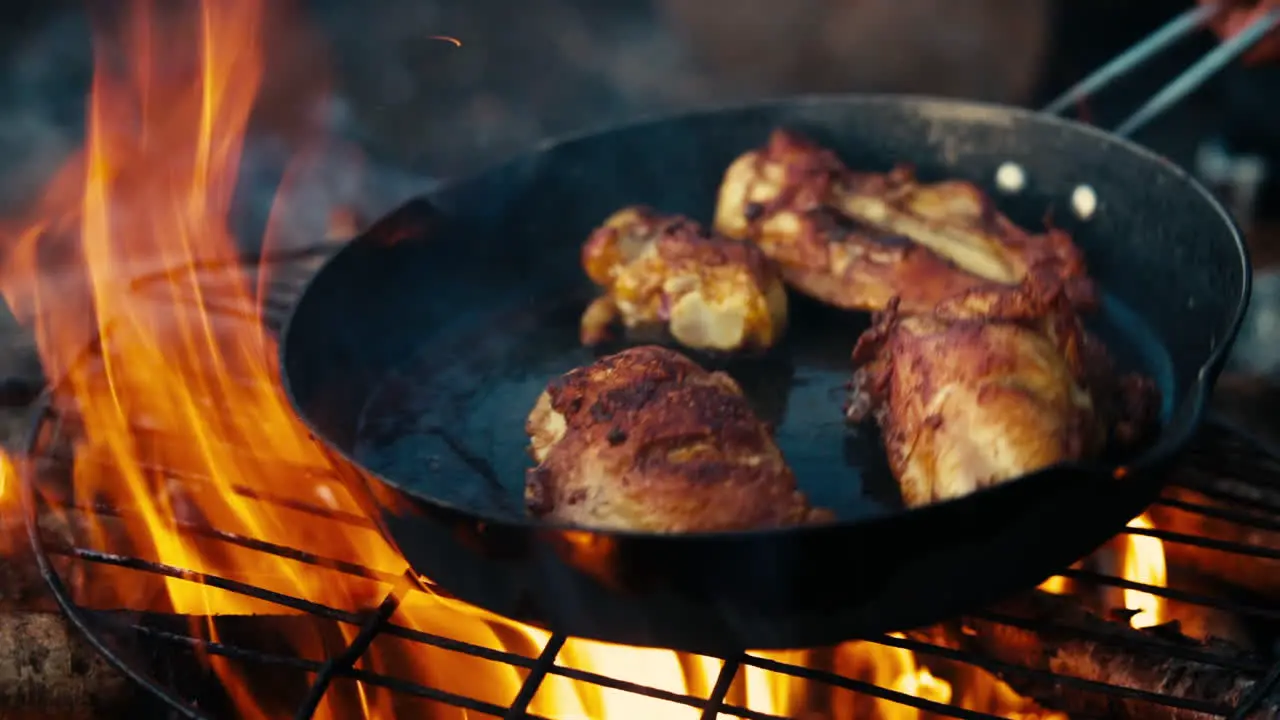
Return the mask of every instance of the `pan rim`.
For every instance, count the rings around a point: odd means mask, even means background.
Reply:
[[[694,107],[674,112],[655,112],[546,139],[500,161],[440,182],[430,190],[397,206],[402,209],[417,199],[427,200],[485,176],[505,166],[545,154],[557,148],[605,135],[678,120],[706,117],[718,114],[836,102],[866,105],[881,104],[908,105],[925,112],[932,106],[953,116],[957,110],[988,116],[1059,125],[1159,166],[1187,184],[1228,228],[1240,263],[1241,281],[1231,322],[1200,365],[1193,382],[1152,445],[1126,463],[1069,462],[1056,464],[964,495],[913,508],[897,508],[877,516],[821,524],[753,529],[667,533],[587,526],[522,517],[490,516],[414,490],[365,466],[321,431],[301,408],[288,374],[288,341],[297,313],[316,280],[360,239],[358,235],[325,260],[292,303],[279,332],[277,354],[281,385],[295,415],[328,453],[337,455],[357,472],[427,505],[467,516],[491,526],[550,533],[584,533],[649,543],[675,542],[734,543],[837,533],[852,527],[872,528],[911,515],[924,522],[931,515],[958,512],[957,508],[1065,471],[1094,475],[1111,475],[1118,482],[1136,482],[1149,470],[1169,460],[1188,444],[1205,420],[1212,391],[1243,324],[1252,293],[1252,262],[1244,236],[1234,218],[1209,190],[1188,171],[1157,152],[1101,128],[1070,119],[1016,106],[922,94],[868,93],[809,93]]]

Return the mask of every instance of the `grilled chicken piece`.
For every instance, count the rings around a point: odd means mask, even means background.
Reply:
[[[770,261],[756,247],[708,235],[698,224],[688,219],[659,215],[646,208],[632,206],[615,213],[589,237],[583,249],[582,262],[587,275],[607,293],[590,304],[581,321],[581,341],[589,346],[606,339],[609,327],[618,319],[629,329],[666,326],[676,341],[689,348],[722,351],[770,348],[781,336],[786,328],[787,303],[784,283]]]
[[[598,528],[669,533],[773,527],[825,521],[832,517],[828,511],[810,508],[767,428],[753,413],[736,382],[725,373],[707,371],[677,352],[654,346],[641,345],[571,371],[548,384],[525,424],[537,466],[527,472],[525,493],[528,512],[537,517]]]
[[[934,315],[901,315],[895,302],[859,340],[852,356],[856,365],[848,416],[854,422],[873,415],[880,425],[890,465],[909,507],[957,497],[1062,462],[1094,457],[1112,440],[1124,445],[1137,442],[1154,423],[1157,393],[1154,383],[1139,375],[1117,376],[1101,343],[1085,333],[1065,298],[1046,311],[1044,307],[946,304]]]
[[[982,191],[971,183],[958,181],[920,184],[904,166],[885,174],[851,172],[834,154],[791,132],[776,129],[766,147],[743,154],[727,170],[720,188],[714,230],[733,239],[753,241],[780,265],[784,279],[796,289],[830,304],[850,310],[883,310],[891,298],[898,298],[904,313],[927,313],[941,300],[976,289],[1013,287],[1028,282],[1065,284],[1074,303],[1085,308],[1096,302],[1080,253],[1065,233],[1053,230],[1034,236],[996,211]]]

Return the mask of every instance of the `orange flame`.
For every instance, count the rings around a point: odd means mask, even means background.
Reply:
[[[1157,538],[1138,534],[1126,534],[1122,576],[1127,580],[1157,587],[1166,587],[1167,577],[1163,541]],[[1166,621],[1166,601],[1162,598],[1142,590],[1126,589],[1123,594],[1126,609],[1137,611],[1131,619],[1131,625],[1137,629],[1158,625]],[[1149,530],[1155,527],[1144,513],[1130,522],[1129,527]]]
[[[130,522],[89,521],[82,544],[102,549],[127,547],[129,554],[353,612],[375,607],[404,569],[404,560],[370,528],[320,521],[288,505],[250,501],[249,493],[308,502],[355,515],[360,512],[291,411],[278,383],[274,340],[258,324],[221,322],[213,309],[212,281],[230,299],[257,308],[258,292],[235,273],[236,241],[229,223],[243,145],[270,87],[290,91],[288,107],[306,107],[318,100],[272,64],[272,53],[303,28],[276,0],[211,0],[183,3],[134,0],[99,18],[84,151],[57,177],[22,226],[10,229],[0,286],[13,311],[33,326],[46,371],[65,380],[66,399],[84,419],[83,436],[75,449],[74,506],[105,501],[130,511]],[[711,695],[722,660],[570,639],[558,655],[557,668],[532,700],[529,711],[551,718],[699,718],[698,702],[679,704],[579,681],[584,673],[595,673],[698,699]],[[843,674],[938,702],[955,700],[965,707],[1027,718],[1034,708],[990,676],[920,667],[908,650],[857,641],[832,650],[759,653],[760,662],[827,663]],[[356,669],[394,675],[497,706],[511,704],[528,668],[389,636],[377,638]],[[292,608],[215,587],[197,577],[164,577],[154,595],[144,589],[155,577],[106,568],[103,577],[78,589],[92,606],[178,613],[196,618],[193,632],[217,640],[217,615],[296,615]],[[535,658],[549,635],[430,593],[410,593],[392,618],[403,630],[437,634],[481,648]],[[727,701],[759,713],[794,716],[820,706],[832,720],[857,717],[918,718],[921,712],[882,699],[846,703],[827,689],[824,697],[802,680],[750,665],[737,675]],[[370,568],[376,576],[367,578],[195,537],[182,529],[194,516],[223,531]],[[315,717],[422,717],[376,684],[353,681],[353,694],[325,698]],[[276,690],[212,655],[207,661],[245,718],[279,717],[291,711],[274,706]],[[315,634],[283,632],[300,656],[322,659],[334,651]],[[162,292],[148,295],[130,290],[130,278],[155,267],[170,268]],[[105,337],[101,365],[77,362],[93,332]],[[437,718],[470,718],[467,710],[439,705],[426,715]],[[0,497],[12,496],[8,461],[0,467]],[[171,472],[179,470],[203,483],[171,483]],[[345,642],[355,629],[340,623]]]
[[[7,453],[0,451],[0,511],[11,506],[16,498],[16,489],[13,484],[16,471],[12,460]]]

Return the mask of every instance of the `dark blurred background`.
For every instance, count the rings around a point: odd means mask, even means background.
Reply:
[[[357,142],[376,168],[356,190],[339,165],[316,192],[362,194],[361,208],[376,215],[437,179],[492,162],[548,136],[621,121],[642,114],[802,92],[865,91],[924,93],[1034,106],[1043,103],[1190,5],[1192,0],[577,0],[304,0],[305,11],[320,27],[328,47],[304,47],[292,68],[300,85],[331,66],[336,91],[326,111],[334,133]],[[1253,316],[1237,357],[1239,366],[1265,373],[1280,371],[1280,286],[1268,269],[1280,254],[1280,196],[1268,168],[1280,166],[1280,69],[1232,67],[1139,136],[1140,140],[1194,170],[1224,192],[1249,231],[1260,271]],[[80,141],[84,97],[90,73],[89,33],[79,0],[12,0],[0,7],[0,116],[0,205],[24,203]],[[1213,45],[1206,31],[1077,109],[1090,121],[1110,126]],[[272,152],[267,145],[245,161],[251,170]],[[271,91],[288,100],[290,77]],[[457,37],[462,47],[432,38],[441,35]]]
[[[337,69],[344,128],[383,157],[444,175],[506,155],[542,137],[615,121],[641,113],[762,96],[820,91],[877,91],[929,93],[1028,105],[1044,101],[1189,5],[1191,0],[615,0],[606,4],[581,0],[378,0],[306,0],[307,13],[323,27],[330,45],[328,62]],[[88,69],[87,32],[76,0],[12,0],[0,9],[0,53],[7,66],[0,98],[18,116],[38,105],[51,123],[74,125]],[[1190,153],[1186,138],[1232,116],[1237,125],[1267,116],[1252,110],[1259,96],[1245,88],[1266,72],[1231,70],[1170,121],[1155,129],[1146,141],[1175,153]],[[1188,42],[1089,108],[1100,123],[1114,118],[1210,46],[1208,36]],[[430,39],[434,34],[458,37],[463,47]],[[1241,128],[1238,135],[1259,134],[1259,127]]]

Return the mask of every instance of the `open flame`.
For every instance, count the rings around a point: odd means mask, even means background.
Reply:
[[[33,326],[44,365],[65,387],[84,421],[83,439],[75,449],[74,497],[60,505],[68,515],[102,500],[130,510],[131,522],[85,527],[95,548],[128,543],[131,554],[342,609],[366,610],[377,604],[404,570],[404,560],[368,526],[322,522],[286,505],[251,502],[243,491],[305,501],[356,515],[360,512],[341,485],[331,481],[326,460],[293,416],[278,382],[274,338],[248,322],[219,327],[208,282],[219,266],[229,268],[217,287],[254,308],[262,290],[233,274],[237,249],[230,221],[243,143],[267,88],[280,86],[268,53],[303,28],[276,0],[210,0],[175,3],[136,0],[103,6],[124,11],[99,16],[84,149],[54,180],[29,217],[8,230],[0,284],[13,311]],[[557,658],[561,671],[550,676],[530,703],[530,713],[557,718],[699,718],[700,709],[577,681],[573,672],[587,671],[698,698],[711,694],[722,660],[570,639]],[[972,668],[923,667],[908,649],[853,641],[834,649],[755,653],[763,661],[830,664],[840,674],[925,699],[1012,717],[1048,717],[997,680]],[[218,639],[216,616],[289,615],[297,610],[214,587],[204,576],[164,577],[155,595],[142,588],[153,580],[116,568],[86,588],[88,605],[190,615],[204,638]],[[511,703],[527,670],[435,646],[383,644],[370,648],[357,667],[419,680],[499,707]],[[728,693],[729,703],[770,715],[801,716],[817,704],[829,720],[873,717],[910,720],[924,713],[897,703],[836,690],[824,700],[803,680],[746,665]],[[428,593],[412,593],[393,617],[400,626],[531,657],[549,640],[548,634]],[[203,540],[180,529],[197,518],[222,530],[370,568],[370,579]],[[206,659],[244,718],[278,717],[270,691],[214,654]],[[389,692],[357,681],[358,709],[366,717],[395,717],[399,712]],[[162,297],[131,292],[128,281],[144,268],[170,268]],[[101,367],[77,362],[92,334],[105,337]],[[326,652],[308,632],[288,636],[297,654],[309,657]],[[167,466],[207,480],[203,486],[175,485],[159,469]],[[352,709],[326,696],[315,717],[352,717]],[[0,465],[0,496],[13,497],[10,463]],[[441,707],[432,717],[475,717],[463,709]],[[277,199],[277,211],[290,201],[287,182]],[[357,630],[343,624],[344,640]]]
[[[1167,573],[1163,541],[1156,537],[1135,533],[1125,533],[1117,537],[1090,557],[1072,566],[1075,570],[1086,564],[1102,565],[1105,571],[1115,572],[1126,581],[1157,587],[1167,587]],[[1130,625],[1138,629],[1159,625],[1169,620],[1167,602],[1164,598],[1139,589],[1125,589],[1119,595],[1124,609],[1131,611]],[[1039,585],[1040,590],[1056,594],[1071,593],[1074,588],[1068,577],[1056,574]],[[1155,529],[1147,514],[1143,513],[1129,522],[1128,527],[1141,531]],[[1100,601],[1106,604],[1114,593],[1109,593]]]
[[[1163,541],[1154,537],[1130,533],[1125,535],[1125,547],[1122,576],[1127,580],[1156,587],[1166,587],[1167,577]],[[1164,599],[1141,590],[1125,589],[1124,602],[1127,609],[1136,611],[1130,621],[1134,628],[1151,627],[1165,622],[1166,608]],[[1155,527],[1144,513],[1130,522],[1129,527],[1148,530]]]

